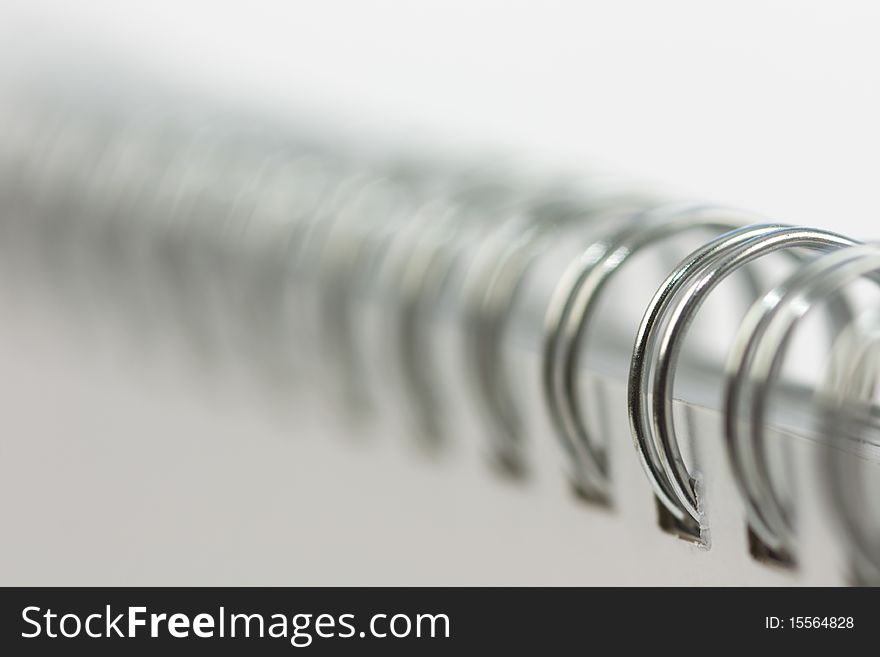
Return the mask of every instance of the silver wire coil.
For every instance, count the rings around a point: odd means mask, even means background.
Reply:
[[[671,405],[674,387],[675,362],[690,324],[709,293],[725,278],[744,265],[769,253],[796,248],[831,249],[855,245],[854,241],[826,231],[775,225],[752,225],[726,233],[690,256],[670,274],[647,309],[634,348],[628,399],[631,427],[642,462],[655,487],[659,499],[678,520],[698,531],[701,521],[694,477],[689,472],[679,449],[675,431]],[[831,316],[835,321],[846,323],[850,317],[846,309],[838,307]],[[643,402],[648,399],[648,389],[652,390],[653,409],[650,416]],[[753,518],[762,536],[766,541],[770,534]],[[774,541],[767,544],[774,548],[781,547]]]
[[[825,447],[819,473],[834,511],[831,515],[842,537],[852,582],[861,585],[880,586],[880,516],[870,502],[874,499],[869,490],[863,469],[870,457],[865,451],[878,448],[867,439],[868,432],[877,425],[873,405],[877,392],[880,356],[880,317],[874,308],[861,315],[842,332],[835,343],[825,380],[818,397],[823,409],[821,427]]]
[[[462,339],[461,359],[486,431],[486,451],[509,474],[528,474],[527,427],[501,345],[528,278],[542,259],[573,239],[582,245],[547,297],[541,356],[543,401],[568,464],[572,486],[585,499],[611,505],[613,490],[607,452],[586,421],[592,413],[578,391],[578,356],[591,348],[597,304],[611,282],[635,255],[706,231],[716,237],[674,266],[646,309],[632,352],[627,407],[635,449],[658,500],[685,529],[698,537],[705,524],[693,470],[682,457],[671,408],[681,343],[707,295],[728,275],[769,253],[794,249],[835,252],[798,265],[789,280],[756,302],[744,319],[728,363],[724,415],[729,458],[752,528],[774,551],[795,554],[796,538],[787,503],[779,498],[764,460],[764,393],[776,377],[789,333],[802,308],[875,265],[876,249],[827,231],[757,222],[755,215],[707,205],[669,203],[657,195],[592,179],[576,183],[378,158],[225,120],[184,125],[149,109],[122,116],[33,112],[0,163],[4,212],[0,225],[7,252],[28,253],[44,267],[66,301],[77,308],[114,310],[135,333],[154,334],[171,328],[186,349],[205,362],[230,353],[276,383],[334,394],[347,414],[359,419],[378,407],[382,392],[394,388],[414,433],[432,450],[448,441],[450,409],[439,381],[431,334],[443,299],[452,298]],[[378,304],[384,372],[371,371],[360,324],[370,303]],[[836,333],[853,319],[845,304],[832,298],[830,317]],[[849,551],[863,555],[866,542],[854,531],[845,532]],[[765,286],[747,269],[747,292],[757,298]],[[837,397],[848,400],[858,392],[842,386]],[[873,561],[860,555],[860,572]]]
[[[765,419],[768,395],[779,373],[797,324],[817,302],[830,299],[847,285],[862,277],[876,277],[880,264],[880,254],[874,245],[849,246],[811,261],[756,303],[744,319],[728,361],[725,409],[725,432],[730,462],[753,528],[769,547],[790,554],[796,553],[796,529],[790,502],[779,493],[767,464]],[[849,322],[837,321],[835,328],[839,334]],[[848,513],[840,507],[838,513]]]

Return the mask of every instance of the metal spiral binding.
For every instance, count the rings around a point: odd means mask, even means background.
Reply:
[[[825,250],[855,245],[854,241],[826,231],[776,225],[754,225],[730,231],[686,258],[668,277],[656,294],[646,312],[634,347],[628,398],[629,415],[636,446],[647,474],[655,486],[658,498],[677,519],[698,532],[701,521],[693,475],[687,469],[676,439],[672,407],[676,361],[689,326],[708,294],[729,275],[761,256],[781,250],[807,248]],[[831,315],[836,321],[845,323],[850,318],[846,308],[837,307]],[[651,414],[645,408],[649,390],[653,393]],[[760,526],[759,533],[766,540],[770,537],[764,526]],[[775,540],[767,544],[776,549],[781,547]]]
[[[0,220],[0,234],[12,249],[37,256],[70,307],[116,310],[128,327],[146,335],[172,327],[187,351],[207,362],[227,353],[275,382],[335,394],[355,419],[378,406],[381,392],[390,389],[426,446],[441,446],[449,429],[431,333],[442,298],[453,298],[464,349],[462,356],[494,461],[516,476],[528,473],[527,430],[500,344],[528,277],[544,255],[574,235],[584,247],[557,280],[543,319],[541,366],[543,401],[569,464],[573,486],[582,497],[608,505],[613,503],[608,457],[602,439],[587,427],[592,412],[578,394],[579,357],[592,345],[598,301],[631,258],[689,234],[717,235],[673,268],[646,309],[633,349],[628,384],[628,412],[635,449],[658,500],[686,533],[698,539],[705,526],[694,473],[682,456],[671,408],[679,352],[690,325],[710,291],[736,270],[773,251],[832,251],[798,266],[791,278],[758,301],[744,319],[728,363],[724,416],[728,454],[753,529],[772,551],[791,556],[797,551],[790,505],[776,489],[765,460],[765,393],[776,378],[792,329],[807,308],[858,277],[878,275],[878,249],[827,231],[765,223],[744,212],[711,206],[674,204],[639,190],[589,180],[575,185],[384,159],[219,120],[212,125],[182,125],[149,108],[123,117],[32,113],[25,136],[5,135],[7,150],[0,167],[5,214]],[[370,302],[378,301],[384,372],[371,372],[360,325]],[[845,540],[861,574],[878,565],[873,544],[859,532],[858,518],[845,516]],[[841,332],[853,317],[842,300],[830,299],[833,331]],[[853,497],[834,474],[832,496],[840,505]],[[856,372],[858,356],[843,355],[841,371]],[[849,400],[859,393],[839,382],[836,398]],[[749,271],[745,271],[751,297],[764,289]]]
[[[687,207],[661,206],[635,216],[634,221],[590,246],[580,261],[575,263],[555,292],[548,317],[544,354],[545,393],[549,410],[565,447],[575,461],[575,487],[586,498],[609,503],[606,456],[589,433],[584,420],[584,412],[576,397],[576,367],[600,293],[626,261],[641,250],[685,232],[700,231],[725,231],[738,226],[725,217],[702,206]]]
[[[466,336],[466,360],[474,394],[480,397],[493,460],[507,473],[517,476],[524,475],[527,467],[524,451],[524,426],[514,395],[505,377],[501,347],[504,332],[528,272],[556,231],[581,217],[582,210],[579,206],[559,200],[547,200],[532,211],[528,210],[508,223],[508,229],[499,231],[498,239],[487,239],[478,249],[464,285],[464,315],[468,328]]]
[[[468,362],[475,394],[481,398],[494,459],[508,474],[522,475],[526,470],[523,422],[514,400],[514,395],[505,380],[500,350],[501,339],[513,307],[529,272],[543,253],[572,226],[578,224],[592,226],[613,216],[620,217],[642,209],[655,200],[643,192],[605,183],[588,185],[589,192],[577,194],[569,190],[540,196],[525,207],[522,214],[508,224],[509,230],[499,232],[498,239],[486,241],[468,275],[464,305],[464,316],[468,325]]]
[[[823,408],[821,427],[825,447],[820,475],[833,509],[832,516],[841,535],[852,581],[861,585],[880,585],[880,520],[869,502],[872,498],[865,485],[864,471],[865,451],[873,447],[866,435],[877,424],[873,403],[877,391],[880,357],[880,316],[874,308],[861,315],[844,330],[835,342],[824,385],[819,392],[818,398]]]
[[[725,431],[730,463],[753,529],[768,546],[785,554],[796,554],[796,535],[791,502],[781,495],[771,476],[766,454],[765,421],[767,396],[777,378],[796,325],[817,302],[829,298],[860,277],[880,277],[880,253],[873,244],[841,248],[806,264],[781,285],[768,293],[752,307],[743,321],[728,361],[725,409]],[[840,321],[839,314],[835,322],[838,333],[850,322]],[[836,246],[847,247],[836,236],[833,240]],[[828,244],[828,235],[817,235],[820,241]]]

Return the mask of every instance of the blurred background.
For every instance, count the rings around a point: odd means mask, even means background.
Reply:
[[[529,427],[531,474],[524,482],[491,469],[462,359],[442,356],[421,367],[443,380],[449,401],[420,425],[443,424],[448,448],[425,447],[408,417],[424,375],[394,368],[401,337],[383,324],[383,288],[343,286],[346,303],[336,305],[325,263],[346,261],[352,245],[312,218],[363,203],[371,220],[351,220],[382,263],[425,245],[469,253],[492,239],[478,227],[424,223],[400,243],[394,218],[408,212],[459,212],[459,189],[500,187],[513,205],[574,181],[610,180],[614,191],[632,181],[653,198],[705,199],[754,211],[773,220],[821,227],[866,240],[878,237],[880,5],[870,2],[464,2],[340,0],[317,2],[1,1],[0,10],[0,127],[4,200],[0,372],[0,488],[3,534],[1,584],[502,584],[801,583],[789,572],[754,569],[741,527],[717,531],[712,552],[681,545],[657,530],[653,503],[628,443],[619,449],[633,461],[615,473],[622,518],[573,500],[541,401],[538,355],[549,292],[586,237],[569,225],[544,249],[512,318],[527,328],[501,339],[514,395]],[[382,398],[389,424],[327,402],[326,387],[349,398],[363,393],[347,373],[351,357],[374,376],[362,385]],[[295,295],[271,284],[286,275],[280,232],[290,206],[303,215]],[[648,299],[668,267],[646,262],[628,284]],[[461,337],[441,328],[433,343],[439,354],[455,354]],[[454,325],[457,306],[438,291],[439,325]],[[626,309],[610,310],[610,354]],[[613,432],[626,435],[626,417],[611,401]],[[159,216],[161,228],[141,234],[142,218]],[[408,298],[405,267],[399,284],[391,298]],[[509,201],[478,201],[503,214]],[[426,210],[413,196],[446,202]],[[644,302],[630,308],[633,334]],[[325,334],[326,327],[351,326],[350,334]],[[288,187],[285,166],[305,184]],[[682,258],[700,239],[668,257]]]

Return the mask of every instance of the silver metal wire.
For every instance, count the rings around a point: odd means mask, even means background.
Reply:
[[[628,410],[635,443],[641,461],[662,503],[681,522],[695,528],[700,528],[701,518],[693,477],[686,466],[680,450],[672,412],[676,362],[689,327],[709,293],[733,272],[767,254],[795,248],[825,250],[854,245],[855,241],[829,232],[770,224],[750,226],[733,231],[714,240],[688,257],[670,274],[649,305],[641,324],[634,349],[628,389]],[[848,318],[847,311],[839,309],[831,316],[844,323]],[[648,412],[649,392],[651,404]]]
[[[493,240],[486,240],[476,258],[465,286],[463,317],[466,325],[464,331],[466,339],[465,362],[470,372],[474,394],[481,400],[493,460],[508,474],[523,475],[527,469],[524,448],[524,426],[502,363],[501,346],[509,318],[530,270],[562,235],[574,235],[572,228],[582,228],[608,215],[611,210],[617,215],[635,212],[657,202],[657,197],[638,190],[597,182],[586,186],[583,194],[556,191],[537,198],[518,219],[508,222]]]
[[[513,312],[538,265],[562,243],[583,240],[582,254],[555,281],[546,316],[536,312],[533,341],[540,342],[542,396],[577,490],[592,501],[611,502],[612,486],[604,443],[589,423],[597,409],[584,401],[579,386],[580,357],[595,346],[598,305],[609,285],[637,254],[660,249],[694,232],[724,233],[677,264],[649,304],[636,337],[629,377],[628,412],[637,451],[658,499],[679,522],[699,533],[703,521],[693,474],[683,458],[671,411],[678,357],[689,326],[709,292],[729,274],[766,253],[792,249],[839,249],[856,241],[824,231],[770,224],[746,226],[756,217],[721,207],[665,204],[658,196],[591,180],[564,186],[492,173],[379,160],[270,130],[250,130],[233,120],[176,120],[170,112],[148,107],[126,115],[54,112],[33,116],[21,141],[8,136],[10,156],[0,153],[3,205],[10,210],[0,220],[0,234],[40,261],[67,304],[89,318],[104,306],[139,334],[174,333],[184,351],[209,364],[228,354],[305,394],[328,392],[347,409],[369,410],[379,389],[390,388],[396,409],[428,444],[439,445],[451,434],[449,419],[458,410],[447,403],[436,339],[439,309],[446,308],[463,340],[466,371],[492,455],[512,473],[526,473],[528,433],[517,374],[506,360]],[[747,314],[729,365],[725,414],[728,450],[753,529],[773,549],[794,551],[789,509],[770,479],[764,451],[764,398],[777,373],[790,329],[807,306],[875,263],[876,252],[857,247],[806,265]],[[382,345],[362,340],[363,319],[377,305]],[[847,539],[854,554],[873,548],[854,532]],[[837,329],[850,316],[832,307]],[[380,372],[367,371],[374,349]],[[746,278],[754,294],[758,281]]]
[[[880,313],[875,309],[869,309],[848,326],[835,342],[825,379],[816,396],[823,410],[820,426],[824,446],[819,474],[831,503],[832,517],[848,561],[849,575],[855,584],[880,586],[880,519],[865,482],[866,450],[877,448],[877,417],[873,404],[880,374]]]
[[[731,219],[730,213],[704,206],[671,206],[652,210],[590,245],[573,265],[554,292],[545,323],[545,341],[543,355],[543,369],[545,400],[560,441],[572,460],[575,489],[587,498],[608,502],[610,494],[605,453],[590,434],[584,419],[585,412],[577,399],[577,366],[580,353],[585,348],[588,329],[601,292],[628,259],[643,249],[687,232],[698,231],[727,231],[739,226],[740,215]]]
[[[524,474],[527,466],[523,443],[523,422],[512,391],[504,375],[501,348],[507,322],[526,277],[552,232],[566,222],[578,219],[583,210],[558,206],[533,209],[522,221],[511,221],[508,230],[498,230],[495,239],[486,240],[476,255],[465,285],[463,316],[465,324],[465,366],[469,369],[473,392],[480,399],[488,432],[492,459],[504,472],[518,476]]]
[[[880,253],[875,246],[861,245],[837,250],[803,266],[778,287],[768,293],[750,309],[741,325],[727,364],[725,404],[725,434],[730,464],[745,506],[750,526],[767,546],[779,552],[796,554],[794,521],[789,506],[777,491],[767,462],[765,418],[769,393],[778,375],[795,328],[799,322],[814,305],[860,277],[873,275],[880,266]],[[815,235],[820,241],[828,238],[824,235]],[[839,238],[835,237],[833,242],[839,245]],[[845,323],[838,321],[841,330]]]

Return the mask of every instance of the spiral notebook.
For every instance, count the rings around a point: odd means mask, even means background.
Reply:
[[[880,249],[853,238],[702,202],[677,199],[617,176],[557,174],[506,162],[457,162],[344,142],[291,127],[153,96],[76,100],[29,93],[8,107],[0,167],[4,211],[0,223],[9,324],[3,353],[8,365],[4,486],[10,494],[32,484],[46,493],[8,512],[7,523],[21,536],[3,580],[19,584],[79,574],[101,583],[424,583],[880,584],[880,438],[876,392],[880,322],[876,308]],[[153,361],[200,373],[146,405],[128,375]],[[247,381],[236,419],[198,399],[216,378]],[[95,504],[106,520],[71,525],[59,497],[72,507]],[[281,407],[284,421],[255,429],[255,417],[274,416]],[[63,335],[48,347],[35,325]],[[69,541],[68,557],[40,547]],[[82,385],[85,369],[103,384]]]

